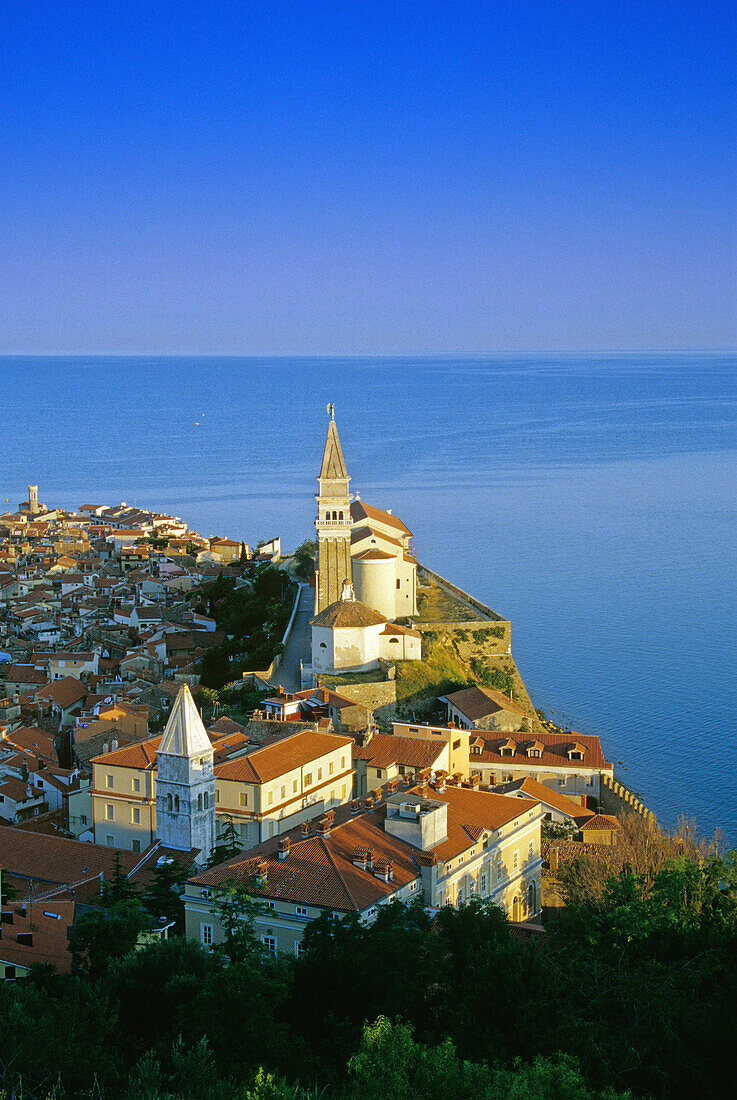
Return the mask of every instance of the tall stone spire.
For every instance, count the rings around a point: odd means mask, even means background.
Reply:
[[[167,724],[157,754],[156,807],[156,832],[163,845],[182,850],[199,849],[198,864],[205,864],[215,843],[215,800],[214,757],[213,749],[187,684],[181,687]]]
[[[332,406],[328,406],[331,416],[328,428],[321,469],[318,478],[319,491],[316,497],[318,508],[315,524],[317,533],[318,545],[316,584],[316,614],[340,598],[344,581],[352,582],[351,546],[350,542],[351,528],[349,479],[343,455]]]

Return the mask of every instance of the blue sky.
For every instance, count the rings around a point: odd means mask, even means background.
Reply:
[[[560,3],[310,2],[167,3],[7,0],[0,9],[0,352],[323,354],[416,353],[538,349],[733,348],[737,345],[736,5],[724,3]]]

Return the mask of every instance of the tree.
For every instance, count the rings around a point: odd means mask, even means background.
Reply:
[[[238,854],[242,849],[241,843],[232,821],[228,821],[210,855],[207,862],[207,867],[210,868],[220,864]]]
[[[150,915],[155,919],[163,917],[168,921],[176,921],[179,931],[183,926],[183,917],[184,913],[182,899],[184,885],[189,875],[189,870],[176,860],[169,859],[153,867],[152,879],[143,896],[143,904]]]
[[[104,974],[111,960],[122,958],[134,949],[140,934],[149,922],[142,905],[136,898],[116,902],[109,910],[98,910],[85,914],[73,925],[69,938],[69,949],[72,954],[73,969],[95,979]]]
[[[138,892],[137,885],[130,880],[127,873],[123,867],[120,857],[120,852],[115,853],[112,877],[108,880],[102,880],[100,891],[100,905],[104,908],[110,908],[119,902],[128,901],[137,896]]]
[[[215,950],[233,963],[241,962],[263,952],[261,945],[256,938],[254,930],[255,917],[266,908],[253,899],[245,887],[230,879],[218,888],[212,904],[212,910],[223,931],[224,939],[222,944],[216,945]]]

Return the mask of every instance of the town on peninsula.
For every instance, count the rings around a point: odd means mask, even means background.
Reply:
[[[642,1009],[635,976],[651,948],[633,961],[615,1009],[605,987],[633,936],[616,922],[623,914],[656,937],[686,937],[679,920],[709,947],[708,917],[737,907],[733,864],[686,824],[671,836],[618,776],[598,735],[560,727],[534,707],[514,658],[511,622],[426,565],[403,518],[353,491],[332,405],[325,440],[315,440],[316,527],[298,548],[284,548],[278,535],[253,546],[224,536],[204,537],[178,518],[124,504],[84,503],[74,510],[41,504],[35,484],[17,510],[0,515],[0,980],[39,999],[50,982],[77,983],[56,994],[92,1045],[106,1010],[92,1027],[91,988],[125,1027],[131,1055],[116,1054],[97,1095],[290,1097],[326,1095],[381,1097],[381,1067],[410,1061],[419,1075],[403,1095],[550,1096],[688,1095],[661,1089],[670,1043],[657,1038],[671,1008],[647,1002],[659,1021],[643,1057],[618,1013]],[[14,1038],[27,1095],[46,1085],[41,1054],[35,1066],[22,1025]],[[72,1095],[93,1095],[90,1075],[77,1063],[54,1071]],[[497,1064],[474,1064],[474,1039],[492,1031]],[[585,1023],[574,1041],[563,1020],[575,1002]],[[236,1091],[241,1066],[250,1072],[254,1091]],[[672,1002],[678,1012],[691,994],[680,984]],[[172,1088],[145,1091],[158,1072]],[[602,987],[587,985],[590,972],[600,972]],[[232,1022],[213,1021],[223,1007]]]

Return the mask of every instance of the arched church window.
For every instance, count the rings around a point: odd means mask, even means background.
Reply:
[[[198,811],[201,811],[203,808],[203,802],[202,793],[198,794],[197,805]]]
[[[166,810],[171,813],[173,809],[173,798],[171,793],[166,794]]]
[[[338,516],[336,511],[333,511],[332,516],[333,521],[337,521]]]
[[[327,647],[325,642],[321,642],[323,643],[320,643],[320,648],[322,649],[326,649]]]
[[[180,810],[180,799],[177,793],[174,797],[174,812],[179,814]]]
[[[399,639],[395,637],[391,637],[389,640],[389,644],[398,644],[399,640]]]
[[[339,520],[342,521],[343,521],[344,517],[343,511],[340,511],[339,514]]]
[[[208,792],[205,792],[203,798],[204,805],[204,809],[207,810],[209,807],[209,796]]]

